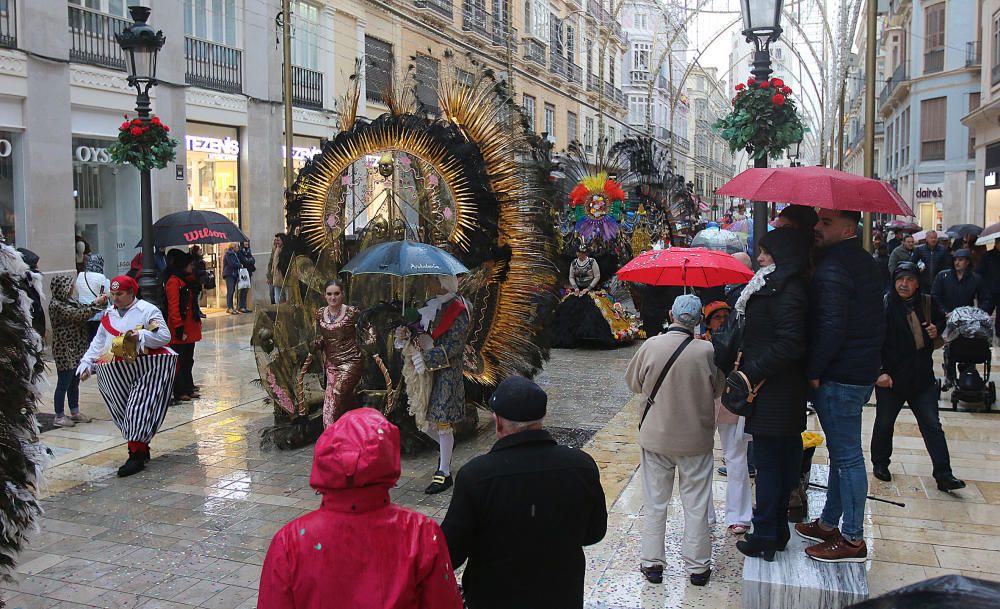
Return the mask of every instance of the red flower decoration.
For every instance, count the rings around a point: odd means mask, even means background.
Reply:
[[[136,136],[140,136],[143,134],[143,130],[139,127],[132,127],[130,131],[131,135]]]
[[[745,85],[742,83],[738,83],[735,87],[736,90],[739,91],[745,89]]]
[[[766,89],[770,87],[771,86],[769,81],[764,81],[760,83],[760,88],[762,89]]]
[[[169,132],[170,130],[170,128],[168,126],[164,125],[162,126],[165,132]]]
[[[773,96],[771,100],[773,104],[780,106],[785,104],[785,96],[779,93]]]
[[[786,95],[790,94],[792,93],[792,89],[788,86],[784,86],[781,88],[781,92]]]
[[[782,79],[778,78],[771,79],[771,83],[774,87],[779,88],[784,86],[784,83]]]
[[[754,78],[749,78],[751,79],[748,79],[746,84],[749,86],[753,86],[758,83],[757,82]]]
[[[130,122],[126,121],[120,126],[120,130],[126,130],[130,128],[131,124]]]
[[[136,118],[131,121],[131,124],[134,126],[138,126],[142,124],[142,122],[140,119]]]
[[[161,122],[159,118],[158,117],[154,117],[151,119],[151,123],[155,125],[161,125]]]

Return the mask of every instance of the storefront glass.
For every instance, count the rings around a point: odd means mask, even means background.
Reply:
[[[76,235],[83,238],[91,252],[101,254],[105,261],[105,274],[110,277],[128,272],[132,259],[138,251],[136,247],[141,238],[141,230],[139,192],[139,172],[130,165],[116,165],[112,163],[107,148],[114,140],[74,137],[72,141],[73,187]]]
[[[4,242],[13,245],[17,245],[17,216],[14,199],[14,168],[15,134],[10,132],[0,131],[0,229]]]
[[[188,205],[190,209],[212,211],[222,214],[241,227],[240,208],[239,155],[240,150],[239,135],[237,128],[188,122],[185,140]],[[224,254],[228,244],[203,246],[207,269],[216,272],[216,289],[203,292],[205,300],[203,304],[210,308],[226,308],[226,286],[222,275]]]

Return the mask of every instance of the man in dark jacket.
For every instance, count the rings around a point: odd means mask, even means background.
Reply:
[[[864,562],[868,553],[862,536],[867,480],[861,442],[862,408],[869,398],[880,370],[880,355],[884,334],[883,291],[875,261],[863,248],[857,233],[860,212],[821,209],[816,230],[820,258],[811,281],[811,321],[806,373],[814,392],[813,402],[825,434],[831,463],[826,503],[821,517],[813,522],[796,524],[799,536],[819,542],[805,551],[811,558],[825,562]],[[842,531],[837,528],[843,516]]]
[[[965,483],[955,478],[952,472],[947,444],[938,414],[938,390],[934,378],[932,356],[935,342],[946,323],[945,315],[932,296],[919,294],[919,272],[915,265],[904,262],[898,266],[894,275],[894,289],[885,298],[886,336],[882,352],[882,372],[876,383],[876,414],[871,443],[871,455],[874,477],[887,482],[892,479],[889,467],[892,450],[893,430],[896,419],[904,404],[908,405],[915,418],[933,464],[933,475],[939,489],[945,492],[966,487]]]
[[[995,311],[1000,300],[1000,238],[994,239],[994,247],[982,256],[976,268],[976,272],[980,275],[987,290],[990,296],[990,303]],[[996,331],[998,336],[1000,336],[1000,325],[996,325]]]
[[[926,233],[925,244],[918,247],[914,250],[912,261],[916,263],[921,272],[921,290],[928,294],[932,288],[934,280],[937,274],[952,267],[952,257],[947,247],[939,243],[938,235],[936,231],[931,230]]]
[[[990,295],[978,274],[970,270],[971,262],[971,253],[967,248],[955,251],[954,268],[940,272],[934,280],[932,291],[935,300],[941,307],[946,315],[951,313],[954,309],[965,306],[977,306],[987,312],[992,312],[993,307]],[[956,365],[949,356],[949,350],[946,344],[944,354],[944,368],[946,379],[943,389],[947,391],[954,385],[957,377]]]
[[[496,432],[499,439],[490,452],[468,462],[457,475],[452,501],[442,525],[454,567],[470,561],[462,577],[467,606],[471,609],[508,608],[582,609],[584,597],[585,556],[581,547],[599,542],[607,531],[607,512],[597,464],[581,450],[559,446],[542,426],[548,398],[542,389],[526,378],[513,376],[500,383],[489,402],[496,416]]]

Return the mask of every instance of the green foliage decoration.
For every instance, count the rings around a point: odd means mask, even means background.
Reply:
[[[138,118],[129,120],[126,114],[125,121],[120,125],[117,141],[107,148],[112,160],[118,164],[131,164],[140,170],[163,169],[176,158],[175,148],[178,144],[177,140],[169,136],[170,128],[154,116],[147,123]]]
[[[730,113],[716,121],[712,126],[728,142],[732,154],[744,149],[755,159],[769,156],[774,159],[781,158],[789,146],[802,140],[808,129],[803,125],[795,103],[791,96],[793,92],[779,77],[760,82],[751,77],[747,82],[736,84],[735,96],[732,100],[733,109]]]

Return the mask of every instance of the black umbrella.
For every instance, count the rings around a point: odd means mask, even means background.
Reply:
[[[222,214],[209,211],[190,210],[171,214],[161,217],[153,226],[155,247],[162,248],[173,246],[201,244],[212,244],[249,241],[248,237],[235,224]],[[141,247],[141,242],[135,247]]]
[[[977,237],[983,232],[983,227],[972,224],[956,224],[947,229],[947,232],[956,234],[962,237],[970,236]]]

